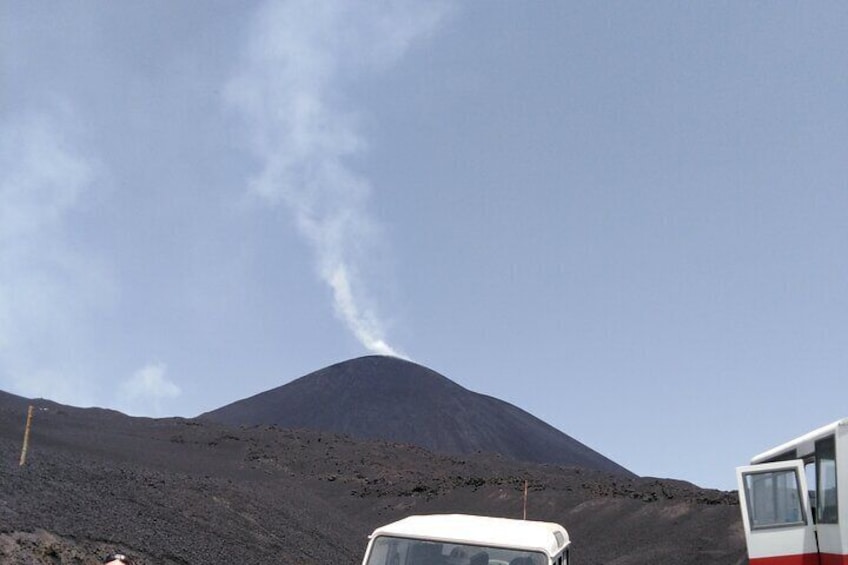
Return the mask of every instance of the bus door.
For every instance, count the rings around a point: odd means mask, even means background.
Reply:
[[[811,511],[803,460],[773,462],[737,468],[737,479],[739,487],[739,495],[750,565],[820,565],[819,552],[815,526]]]

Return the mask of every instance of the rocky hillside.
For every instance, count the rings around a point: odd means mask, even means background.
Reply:
[[[524,480],[529,484],[528,517],[565,524],[574,542],[576,564],[732,564],[744,562],[744,544],[735,494],[701,489],[683,482],[643,478],[574,467],[524,463],[494,455],[440,455],[406,443],[357,440],[327,432],[286,429],[273,426],[233,427],[201,420],[132,418],[109,410],[74,408],[37,400],[27,465],[18,466],[28,400],[0,393],[0,562],[14,564],[89,564],[111,551],[122,550],[147,565],[265,563],[290,564],[359,563],[369,534],[374,527],[412,513],[459,512],[521,517]]]

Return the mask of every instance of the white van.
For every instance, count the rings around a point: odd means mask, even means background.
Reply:
[[[376,529],[370,536],[363,565],[568,565],[570,541],[567,531],[557,523],[457,514],[445,515],[425,515],[411,516]]]

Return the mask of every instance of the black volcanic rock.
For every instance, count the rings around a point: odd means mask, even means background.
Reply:
[[[316,565],[329,559],[342,564],[359,564],[370,532],[376,527],[411,514],[472,513],[510,517],[522,516],[525,480],[529,486],[526,507],[529,518],[559,522],[567,528],[574,543],[575,562],[584,565],[734,565],[744,563],[744,538],[736,494],[704,489],[680,481],[628,477],[589,469],[525,463],[489,454],[458,456],[437,455],[413,445],[355,439],[333,433],[262,426],[239,428],[202,420],[133,418],[111,410],[69,407],[42,400],[29,400],[0,392],[0,562],[4,565],[95,565],[108,552],[122,551],[134,557],[139,565],[222,565],[262,563]],[[27,464],[18,466],[27,408],[35,405]]]
[[[273,425],[285,428],[326,431],[363,439],[378,439],[420,446],[434,452],[447,454],[496,453],[513,460],[588,468],[633,477],[630,471],[528,413],[504,401],[470,391],[434,371],[420,365],[393,357],[367,356],[333,365],[307,375],[287,384],[201,415],[200,419],[233,425]]]

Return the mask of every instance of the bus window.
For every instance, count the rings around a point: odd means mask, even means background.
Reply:
[[[805,463],[804,472],[807,484],[808,494],[811,509],[813,509],[812,514],[813,522],[816,523],[818,519],[818,514],[816,510],[817,491],[816,486],[817,482],[815,462],[812,460]]]
[[[816,442],[815,448],[817,473],[816,480],[816,506],[817,522],[823,524],[833,524],[838,522],[838,508],[835,447],[835,438],[832,436]]]
[[[781,470],[748,473],[744,475],[744,485],[750,522],[750,526],[752,530],[792,525],[806,524],[806,520],[799,491],[799,480],[794,470],[781,469]]]

